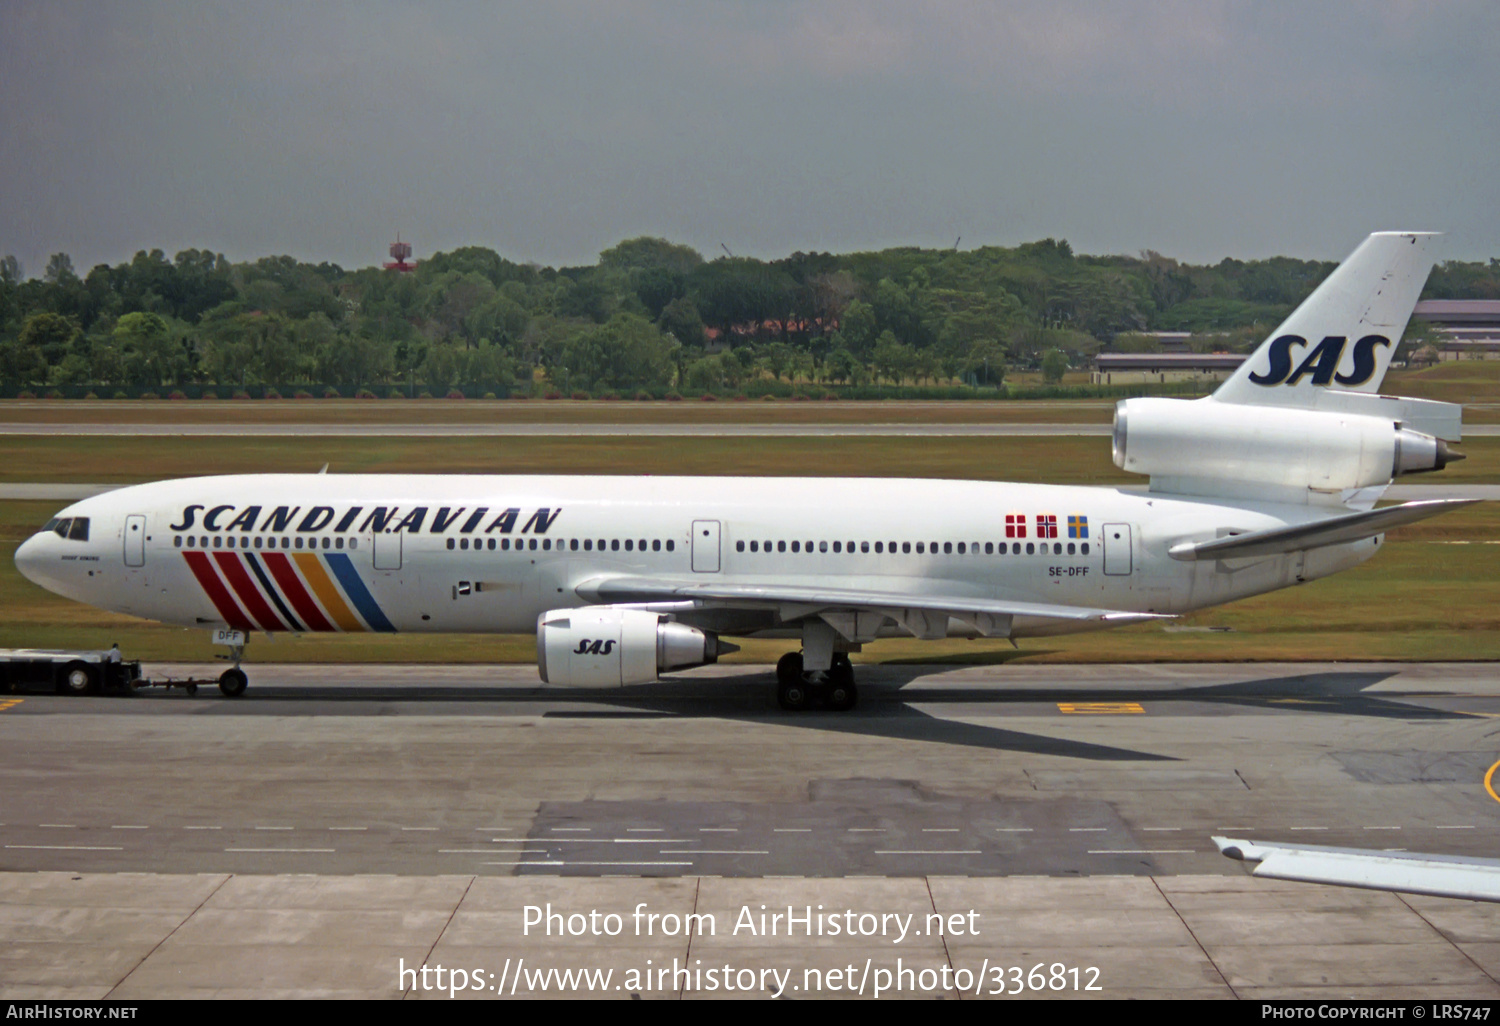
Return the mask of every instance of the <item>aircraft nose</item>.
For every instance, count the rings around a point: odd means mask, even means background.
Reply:
[[[47,583],[43,576],[44,552],[46,541],[42,534],[38,533],[29,538],[20,545],[15,552],[14,561],[19,572],[31,582],[45,588]]]

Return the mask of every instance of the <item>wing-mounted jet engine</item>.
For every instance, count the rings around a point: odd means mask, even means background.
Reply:
[[[656,681],[659,673],[715,663],[720,655],[739,650],[737,646],[720,641],[716,635],[673,621],[660,613],[612,607],[586,607],[548,611],[537,619],[537,653],[541,681],[554,685],[584,687],[616,687]]]

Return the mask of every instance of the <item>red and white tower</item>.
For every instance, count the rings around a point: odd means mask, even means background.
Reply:
[[[389,246],[389,253],[393,260],[384,264],[384,269],[399,272],[408,272],[415,269],[415,262],[408,262],[412,252],[411,244],[400,241],[399,232],[397,241]]]

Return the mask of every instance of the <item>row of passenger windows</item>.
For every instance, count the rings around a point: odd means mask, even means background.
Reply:
[[[858,542],[822,541],[740,541],[736,542],[736,552],[827,553],[897,554],[981,554],[981,542]],[[551,551],[563,551],[634,551],[675,552],[675,540],[618,539],[482,538],[446,538],[448,550]],[[176,536],[173,545],[178,548],[277,549],[278,538],[224,536]],[[344,549],[347,541],[343,536],[312,538],[280,536],[279,549]],[[47,526],[64,537],[87,541],[88,518],[74,518],[73,525],[82,521],[82,529],[72,527],[66,519]],[[1090,543],[1054,542],[1050,547],[1053,555],[1090,555]],[[1022,554],[1022,542],[982,543],[984,555]],[[1025,554],[1048,553],[1048,543],[1024,543]],[[346,548],[358,549],[358,539],[349,536]]]
[[[220,535],[202,537],[177,535],[174,539],[174,546],[178,548],[211,548],[278,549],[277,537],[264,538],[258,535],[252,538]],[[345,537],[321,537],[321,546],[318,537],[305,538],[299,535],[293,538],[280,536],[279,549],[342,549],[346,548]],[[358,549],[358,539],[350,536],[347,540],[347,549]]]
[[[565,551],[607,551],[649,551],[658,552],[675,552],[675,540],[623,539],[582,539],[518,538],[513,540],[507,537],[498,540],[498,550],[503,551],[539,551]],[[450,550],[467,550],[471,548],[471,541],[468,537],[456,538],[448,537],[445,546]],[[497,540],[493,538],[486,539],[476,538],[472,540],[472,549],[495,551],[497,547]]]
[[[979,555],[982,543],[948,542],[872,542],[858,542],[858,553],[893,554],[940,554]],[[815,552],[813,541],[756,541],[736,541],[736,551],[756,553]],[[1021,542],[1005,543],[984,542],[982,546],[983,555],[1022,554],[1023,547]],[[1090,543],[1056,542],[1050,545],[1051,554],[1086,555],[1090,553]],[[856,542],[816,542],[816,551],[820,553],[856,553]],[[1045,542],[1039,543],[1028,542],[1024,544],[1024,554],[1048,553],[1049,545]]]

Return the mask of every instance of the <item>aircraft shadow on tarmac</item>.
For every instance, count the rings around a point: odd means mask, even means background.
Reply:
[[[332,703],[344,713],[349,705],[404,706],[403,712],[417,712],[419,706],[438,714],[462,714],[500,705],[525,715],[524,705],[537,705],[543,717],[612,720],[706,717],[838,733],[959,745],[989,750],[1065,756],[1095,761],[1178,761],[1168,756],[944,718],[942,707],[954,707],[955,714],[983,714],[1012,706],[1053,706],[1068,703],[1143,703],[1198,706],[1192,713],[1212,713],[1215,707],[1414,720],[1467,720],[1471,715],[1404,702],[1402,698],[1427,696],[1402,692],[1369,694],[1366,690],[1394,676],[1396,671],[1313,673],[1198,686],[1141,688],[1060,686],[1006,687],[1004,681],[968,686],[915,686],[932,671],[920,666],[880,667],[876,679],[862,682],[860,708],[846,713],[814,712],[790,713],[774,708],[774,677],[764,672],[729,679],[673,678],[658,683],[606,690],[478,685],[257,685],[222,712],[266,711],[261,703]]]

